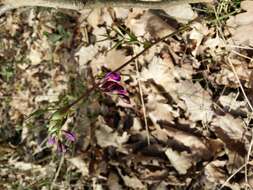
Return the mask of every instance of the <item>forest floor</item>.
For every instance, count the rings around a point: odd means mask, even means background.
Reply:
[[[253,1],[224,0],[214,5],[197,4],[193,5],[185,4],[164,10],[155,10],[112,8],[88,10],[78,13],[74,11],[39,8],[22,8],[8,12],[0,18],[0,179],[0,189],[32,190],[39,189],[86,189],[107,190],[139,189],[162,190],[171,189],[176,190],[253,189],[253,157],[252,153],[253,137],[252,121],[253,85]],[[71,103],[87,92],[83,99],[69,109],[68,114],[57,127],[60,131],[67,130],[76,135],[73,142],[68,142],[64,145],[67,150],[61,152],[48,141],[53,133],[52,119],[57,110]],[[103,75],[114,70],[146,48],[150,48],[117,72],[121,75],[121,81],[111,81],[111,85],[118,89],[111,89],[108,85],[104,90],[98,85],[93,91],[89,91],[99,81],[104,80]],[[168,34],[174,34],[151,47],[150,45]],[[123,96],[119,94],[119,89],[128,91]]]

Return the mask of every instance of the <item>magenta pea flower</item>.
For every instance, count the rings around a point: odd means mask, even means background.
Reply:
[[[66,139],[73,142],[76,141],[76,135],[72,132],[64,130],[62,130],[64,133]]]
[[[65,142],[63,141],[67,141],[66,140],[71,142],[72,143],[76,141],[76,137],[75,133],[65,130],[61,130],[61,132],[56,134],[55,133],[50,136],[48,140],[48,144],[54,146],[55,144],[57,151],[57,152],[61,153],[65,153],[67,149],[67,145],[63,143]]]
[[[51,136],[50,138],[49,136],[48,143],[49,145],[53,145],[56,144],[56,137],[55,136]]]
[[[122,93],[124,90],[124,89],[119,83],[112,81],[107,81],[101,85],[101,89],[105,92],[112,92],[118,94],[118,93]]]
[[[110,72],[106,74],[105,79],[105,80],[109,80],[118,81],[118,83],[121,79],[121,77],[119,73],[114,72]]]
[[[120,83],[121,77],[119,73],[113,72],[107,73],[103,80],[101,86],[100,84],[100,89],[104,92],[110,94],[115,94],[119,95],[119,96],[124,102],[129,103],[130,103],[129,97],[127,96],[127,92],[124,88]]]
[[[65,153],[66,152],[66,148],[65,144],[63,144],[59,139],[57,142],[57,151],[60,153]]]

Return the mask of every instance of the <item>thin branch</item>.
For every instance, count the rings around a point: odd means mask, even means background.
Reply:
[[[236,78],[236,79],[239,84],[239,86],[247,103],[251,111],[252,113],[253,111],[253,107],[250,102],[247,96],[243,87],[239,78],[233,65],[229,57],[228,58],[228,62]]]
[[[247,164],[246,163],[244,164],[236,170],[233,174],[228,177],[230,178],[227,178],[227,179],[218,190],[222,190],[231,179],[244,168]]]
[[[8,6],[13,8],[13,9],[21,7],[37,6],[44,7],[59,8],[66,9],[70,9],[79,11],[85,9],[90,9],[106,7],[113,7],[134,8],[141,8],[158,9],[162,9],[170,7],[175,5],[179,5],[183,3],[213,3],[213,0],[170,0],[152,1],[130,0],[85,0],[87,1],[81,0],[0,0],[0,2],[4,5],[8,5]]]
[[[56,172],[53,180],[50,187],[50,190],[53,190],[54,187],[57,179],[60,173],[60,171],[63,165],[64,161],[64,152],[61,156],[61,158],[58,168]]]
[[[250,156],[252,151],[253,141],[253,129],[251,129],[251,135],[252,133],[251,138],[251,139],[247,155],[245,163],[246,164],[245,167],[245,183],[250,186],[251,190],[252,188],[248,181],[248,167],[247,166],[249,162]]]
[[[137,78],[140,94],[140,96],[142,107],[144,120],[145,128],[147,136],[147,142],[149,146],[150,144],[150,137],[148,125],[147,118],[146,109],[144,100],[143,95],[142,87],[140,79],[140,74],[138,66],[138,62],[136,60],[135,62],[137,77]]]

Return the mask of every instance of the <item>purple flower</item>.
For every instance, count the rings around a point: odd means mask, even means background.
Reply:
[[[72,132],[64,130],[61,131],[63,131],[66,138],[68,140],[73,142],[76,141],[76,135]]]
[[[103,92],[108,93],[110,93],[119,95],[122,100],[127,103],[130,103],[129,97],[127,96],[127,92],[124,88],[119,82],[121,79],[121,77],[119,73],[113,72],[107,73],[103,80],[101,86],[100,84],[100,88]]]
[[[49,145],[54,145],[56,142],[56,138],[54,136],[50,136],[52,137],[49,137],[48,142]]]
[[[66,151],[66,146],[59,140],[58,139],[57,146],[57,151],[60,153],[65,153]]]
[[[113,72],[111,72],[107,74],[106,73],[105,80],[107,80],[120,81],[121,79],[121,77],[119,73]]]
[[[120,92],[121,92],[125,89],[118,83],[113,81],[106,81],[105,83],[101,85],[101,89],[105,92],[115,92],[113,93],[117,92],[115,93]]]

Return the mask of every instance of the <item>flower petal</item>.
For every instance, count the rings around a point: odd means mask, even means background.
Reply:
[[[59,140],[57,143],[57,151],[60,153],[65,153],[66,151],[66,146]]]
[[[127,93],[127,92],[124,88],[123,90],[119,90],[118,89],[117,94],[122,95],[126,95]]]
[[[106,81],[103,85],[102,83],[101,89],[105,92],[115,92],[113,91],[120,92],[124,90],[124,89],[121,85],[116,82],[112,81]]]
[[[49,145],[54,145],[56,142],[56,138],[54,136],[50,136],[52,137],[49,137],[48,142]]]
[[[63,131],[66,138],[68,140],[73,142],[76,141],[76,135],[72,132],[64,130],[61,131]]]
[[[106,74],[105,79],[106,80],[120,81],[121,79],[121,77],[119,73],[114,72],[110,72]]]

